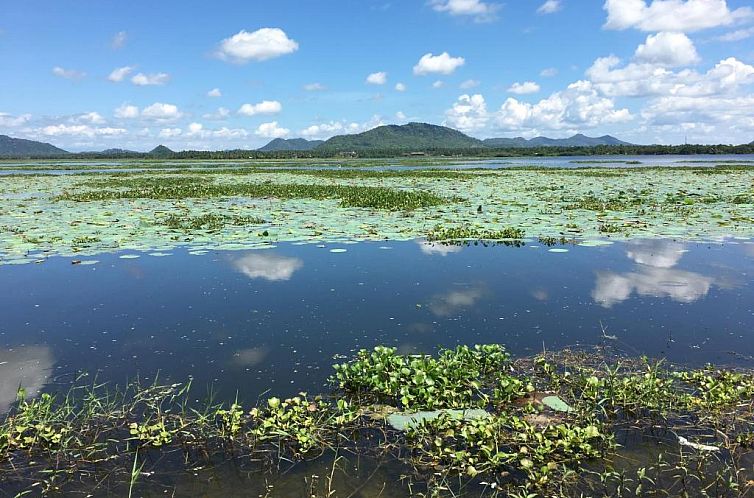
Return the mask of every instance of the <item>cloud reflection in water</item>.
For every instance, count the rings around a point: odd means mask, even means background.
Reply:
[[[628,242],[627,256],[636,263],[635,271],[620,273],[605,271],[597,273],[596,285],[592,293],[593,300],[602,306],[608,308],[630,298],[633,293],[637,295],[662,298],[666,297],[678,302],[691,303],[707,295],[716,279],[701,274],[673,268],[680,260],[685,252],[683,245],[678,242],[659,240]]]
[[[0,413],[6,412],[17,398],[18,387],[25,389],[27,397],[33,397],[37,395],[47,382],[54,362],[52,353],[48,346],[21,346],[10,349],[0,350]]]
[[[234,260],[233,264],[236,269],[251,279],[262,279],[270,281],[286,281],[290,280],[295,272],[304,266],[301,259],[293,257],[288,257],[272,254],[253,253]]]

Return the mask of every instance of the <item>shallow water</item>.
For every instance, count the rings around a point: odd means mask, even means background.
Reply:
[[[80,161],[39,161],[32,160],[4,161],[0,163],[0,175],[29,174],[41,173],[50,174],[111,173],[141,171],[158,171],[167,169],[216,168],[236,168],[265,166],[272,169],[294,167],[304,169],[341,169],[356,168],[362,170],[414,170],[418,168],[445,169],[501,169],[521,167],[575,168],[584,167],[699,167],[723,164],[754,165],[754,155],[749,154],[733,155],[718,155],[701,154],[697,155],[643,155],[631,156],[615,155],[593,156],[556,156],[540,157],[536,156],[510,157],[482,160],[462,160],[432,164],[432,158],[418,158],[417,161],[428,161],[417,165],[405,165],[386,158],[383,165],[360,166],[358,161],[346,160],[339,164],[336,160],[323,161],[319,165],[317,160],[279,161],[279,166],[274,162],[247,160],[210,161],[200,160],[162,161],[157,163],[141,162],[147,167],[140,167],[140,161],[102,160]],[[368,162],[381,162],[376,159]],[[53,168],[60,165],[60,169]]]
[[[657,239],[622,242],[597,247],[565,246],[549,248],[532,241],[522,247],[442,246],[419,241],[346,244],[283,244],[267,250],[238,251],[102,254],[74,265],[71,258],[53,257],[40,264],[0,267],[0,291],[4,297],[0,325],[0,412],[9,406],[20,383],[31,392],[59,387],[81,371],[120,384],[133,377],[178,382],[194,379],[194,386],[214,390],[221,399],[239,398],[250,403],[267,391],[283,397],[300,391],[323,392],[335,357],[380,344],[393,345],[403,352],[431,352],[436,347],[480,343],[503,343],[517,356],[571,345],[608,343],[634,355],[644,354],[696,366],[707,362],[754,366],[754,344],[751,325],[754,320],[754,241],[740,240],[706,244]]]

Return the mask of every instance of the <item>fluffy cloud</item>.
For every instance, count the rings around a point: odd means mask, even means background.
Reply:
[[[140,113],[139,108],[133,105],[129,105],[124,103],[114,111],[115,117],[125,119],[133,119],[139,117]]]
[[[645,43],[640,45],[636,50],[635,55],[635,59],[639,62],[655,64],[671,67],[689,65],[699,62],[700,59],[693,43],[685,34],[676,32],[662,32],[657,34],[648,36]]]
[[[465,132],[471,132],[486,128],[490,116],[488,114],[484,97],[480,94],[472,95],[465,94],[460,96],[451,108],[446,111],[445,116],[445,123],[449,126]]]
[[[36,130],[37,132],[47,136],[66,136],[86,137],[90,138],[95,137],[107,137],[123,135],[128,131],[122,128],[104,127],[95,127],[88,125],[76,124],[72,125],[64,124],[57,124],[55,125],[49,125]]]
[[[404,92],[407,90],[407,86],[403,83],[400,82],[395,85],[395,90],[399,92]]]
[[[52,69],[52,73],[56,76],[66,79],[75,80],[84,78],[86,74],[82,72],[72,69],[66,69],[60,66],[56,66]]]
[[[111,45],[112,49],[117,50],[124,47],[128,37],[128,36],[126,31],[120,31],[114,35],[111,41]]]
[[[375,115],[369,120],[363,123],[340,121],[333,121],[312,125],[300,131],[300,135],[307,138],[314,139],[328,138],[337,134],[350,134],[363,132],[385,124],[380,116]]]
[[[469,89],[474,88],[480,85],[480,82],[476,80],[470,79],[462,82],[459,86],[459,88],[465,90]]]
[[[277,121],[260,124],[255,132],[256,135],[261,137],[268,138],[281,138],[287,136],[290,132],[290,130],[279,126]]]
[[[536,10],[540,14],[551,14],[556,12],[562,9],[561,0],[547,0]]]
[[[469,16],[474,18],[478,22],[485,22],[494,20],[500,7],[498,4],[491,3],[478,0],[431,0],[430,4],[435,11],[447,13],[454,16]]]
[[[275,114],[282,111],[282,106],[280,102],[276,101],[270,101],[266,100],[255,104],[243,104],[239,109],[237,113],[246,116],[252,116],[262,114]]]
[[[112,82],[121,82],[133,71],[134,67],[132,66],[125,66],[114,69],[108,76],[108,80]]]
[[[540,91],[540,86],[536,82],[530,81],[526,81],[522,83],[518,82],[513,83],[507,90],[510,93],[521,95],[536,93]]]
[[[366,83],[376,85],[382,85],[386,84],[387,80],[387,72],[376,72],[368,75],[366,79]]]
[[[161,103],[155,103],[141,110],[141,116],[147,119],[159,121],[167,121],[180,119],[183,115],[176,105]]]
[[[748,65],[732,57],[721,61],[705,73],[699,73],[692,70],[672,71],[659,65],[644,63],[630,63],[620,68],[621,60],[613,55],[597,59],[586,73],[596,88],[602,93],[608,96],[624,96],[637,97],[658,96],[705,97],[734,92],[744,85],[754,82],[754,66]]]
[[[158,136],[161,138],[174,138],[179,136],[182,134],[182,130],[179,128],[164,128],[159,132]]]
[[[531,129],[546,130],[579,129],[593,128],[605,124],[625,122],[633,118],[628,109],[616,109],[614,100],[600,95],[590,82],[582,80],[569,85],[566,90],[555,92],[549,97],[534,104],[519,101],[514,98],[508,98],[495,116],[496,123],[501,129],[511,131]]]
[[[666,31],[689,32],[728,25],[742,19],[750,18],[754,15],[754,11],[749,7],[744,7],[731,11],[728,7],[726,0],[651,0],[649,6],[645,0],[606,0],[604,7],[608,15],[604,28],[621,30],[633,28],[645,31]]]
[[[253,32],[242,31],[222,41],[217,55],[222,59],[238,63],[245,63],[251,61],[263,61],[295,52],[299,47],[297,42],[289,38],[281,28],[263,28]]]
[[[131,81],[134,85],[141,86],[160,86],[165,84],[169,81],[170,77],[167,73],[160,73],[151,74],[139,73],[132,77]]]
[[[425,54],[413,68],[414,75],[441,74],[447,75],[452,73],[458,68],[465,64],[465,59],[462,57],[451,57],[446,51],[441,54],[436,56],[431,53]]]
[[[218,88],[214,88],[207,92],[207,96],[210,97],[214,98],[221,97],[222,95],[222,93],[220,89]]]
[[[93,124],[104,124],[105,120],[99,113],[95,112],[90,112],[84,113],[71,117],[70,121],[76,123],[81,123],[81,122]]]

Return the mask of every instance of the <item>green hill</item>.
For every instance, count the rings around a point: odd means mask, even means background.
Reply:
[[[257,150],[264,152],[281,151],[310,151],[324,143],[322,140],[308,140],[301,138],[286,139],[276,138]]]
[[[176,153],[164,145],[159,145],[147,153],[149,156],[162,157],[167,157],[171,156]]]
[[[605,145],[632,145],[609,135],[605,135],[600,137],[589,137],[582,134],[577,134],[569,138],[559,139],[554,139],[546,137],[536,137],[528,140],[522,137],[510,138],[497,138],[485,139],[483,142],[486,146],[495,148],[526,147],[544,147],[548,146],[559,147],[585,147]]]
[[[0,135],[0,156],[5,157],[32,157],[55,156],[69,154],[64,150],[47,143],[23,139],[14,138],[4,135]]]
[[[362,133],[350,135],[341,135],[330,138],[316,149],[318,150],[353,151],[372,149],[384,149],[414,151],[419,151],[433,149],[460,149],[485,148],[484,144],[479,140],[468,136],[456,130],[446,127],[422,123],[409,123],[405,125],[389,125],[381,126]]]

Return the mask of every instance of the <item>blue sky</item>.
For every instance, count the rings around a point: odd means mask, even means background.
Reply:
[[[325,138],[337,134],[361,131],[380,124],[420,121],[449,125],[477,137],[600,135],[609,133],[637,143],[729,143],[754,141],[754,10],[751,2],[731,0],[514,0],[499,2],[479,0],[308,0],[181,2],[168,1],[0,0],[0,134],[43,140],[75,151],[119,147],[146,150],[161,142],[176,149],[256,148],[275,137]]]

